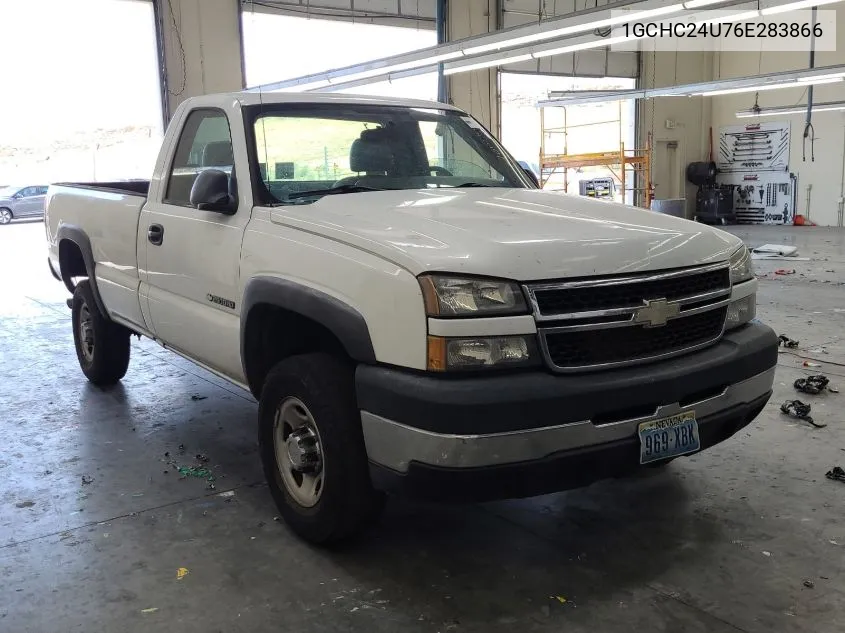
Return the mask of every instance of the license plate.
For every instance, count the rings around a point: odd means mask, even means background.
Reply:
[[[698,428],[694,410],[653,421],[641,423],[638,428],[641,449],[640,454],[640,463],[645,464],[697,451],[700,447]]]

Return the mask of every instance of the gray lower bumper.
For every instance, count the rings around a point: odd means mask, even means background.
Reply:
[[[587,420],[556,426],[494,434],[458,435],[436,433],[408,426],[365,411],[360,412],[365,444],[371,462],[401,473],[407,472],[411,462],[446,468],[471,468],[500,465],[538,460],[559,452],[595,446],[635,437],[639,424],[686,411],[695,411],[697,419],[702,419],[741,405],[752,403],[772,391],[775,369],[771,368],[750,378],[727,387],[720,393],[692,403],[674,403],[660,406],[650,415],[599,425]]]

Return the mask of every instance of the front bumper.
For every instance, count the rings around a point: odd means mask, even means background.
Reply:
[[[466,378],[433,377],[380,367],[359,366],[356,378],[362,426],[374,483],[379,487],[426,497],[483,499],[529,496],[583,485],[639,467],[638,424],[684,411],[695,410],[703,449],[723,441],[754,419],[771,395],[777,352],[777,337],[771,329],[757,322],[725,335],[719,344],[705,350],[653,365],[588,374],[561,376],[543,372]]]

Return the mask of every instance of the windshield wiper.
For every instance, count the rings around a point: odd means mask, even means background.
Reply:
[[[347,184],[325,189],[300,192],[296,192],[288,195],[286,200],[291,200],[315,196],[331,195],[351,193],[382,191],[387,190],[384,188],[379,188],[353,184]]]
[[[476,182],[466,182],[466,183],[455,185],[454,188],[459,188],[480,187],[494,187],[498,185],[493,185]]]

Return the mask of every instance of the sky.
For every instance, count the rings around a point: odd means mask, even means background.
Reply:
[[[0,0],[0,22],[3,26],[3,60],[0,66],[0,81],[3,97],[0,101],[0,145],[14,145],[26,140],[39,141],[66,135],[68,129],[114,128],[132,124],[142,126],[162,126],[152,4],[141,0]]]

